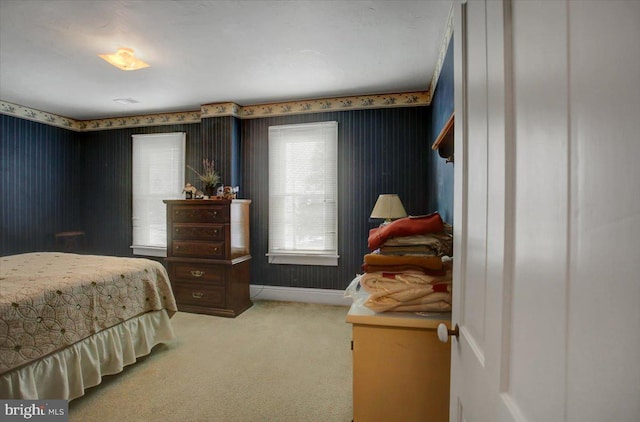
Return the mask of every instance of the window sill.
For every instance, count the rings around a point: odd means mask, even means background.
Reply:
[[[137,245],[133,245],[130,247],[133,251],[133,255],[151,256],[156,257],[167,257],[167,251],[166,247],[159,247],[147,246]]]
[[[303,254],[293,254],[271,253],[267,253],[268,261],[271,264],[307,265],[324,266],[338,266],[339,255],[325,255]]]

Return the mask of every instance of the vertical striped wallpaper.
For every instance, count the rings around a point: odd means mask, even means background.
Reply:
[[[81,208],[83,225],[91,245],[90,252],[99,254],[123,256],[132,256],[130,246],[132,242],[132,175],[132,134],[141,134],[177,132],[185,132],[187,141],[186,155],[188,164],[196,168],[201,168],[201,136],[199,124],[181,124],[163,126],[119,129],[80,133],[81,141],[79,145],[82,159],[82,191]],[[186,180],[196,180],[190,171],[185,168]]]
[[[423,107],[349,111],[242,120],[242,155],[244,184],[241,188],[252,201],[251,216],[252,284],[335,289],[344,289],[359,271],[363,256],[367,251],[368,230],[378,225],[379,221],[369,221],[369,216],[379,193],[398,193],[409,213],[416,215],[431,212],[428,208],[426,160],[430,151],[427,136],[429,125],[429,107]],[[338,122],[339,230],[339,250],[340,258],[338,267],[327,267],[268,264],[266,256],[268,249],[268,126],[275,125],[305,123],[317,121],[334,121]]]
[[[80,152],[78,148],[78,133],[40,123],[0,114],[0,255],[34,251],[51,250],[55,247],[54,234],[59,231],[82,229],[80,214],[81,193],[78,185],[82,177],[80,166]]]
[[[77,229],[87,231],[89,252],[108,255],[131,256],[131,135],[142,133],[187,132],[187,163],[199,169],[203,158],[213,158],[225,184],[240,185],[240,197],[251,199],[251,222],[252,284],[337,289],[344,289],[359,271],[363,256],[367,251],[368,230],[378,225],[380,221],[369,221],[369,215],[380,193],[398,193],[409,214],[417,215],[432,212],[431,181],[429,176],[431,107],[417,107],[344,111],[240,120],[234,117],[205,118],[201,123],[97,131],[78,133],[2,114],[0,153],[2,200],[0,207],[2,255],[27,251],[53,249],[53,232]],[[339,267],[326,267],[268,264],[266,257],[268,242],[268,129],[270,125],[301,123],[330,120],[339,121]],[[188,182],[197,180],[189,170],[185,170]]]
[[[208,159],[213,159],[215,163],[215,167],[221,178],[220,182],[225,185],[236,186],[241,185],[240,138],[240,119],[230,116],[207,118],[202,119],[201,126],[202,138],[200,147],[200,151],[196,153],[197,156]],[[200,161],[195,168],[200,168],[202,159]]]

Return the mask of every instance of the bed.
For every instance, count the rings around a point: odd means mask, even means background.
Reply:
[[[0,257],[0,399],[73,399],[83,395],[85,390],[100,383],[103,376],[121,372],[124,366],[134,363],[138,357],[149,354],[154,345],[172,340],[174,336],[170,321],[177,308],[166,270],[159,262],[147,259],[74,254],[54,252],[39,252]]]

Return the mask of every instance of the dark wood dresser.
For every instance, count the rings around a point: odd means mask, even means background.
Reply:
[[[250,279],[249,208],[251,200],[221,200],[164,200],[167,207],[167,258],[168,270],[179,311],[199,313],[229,317],[235,317],[251,306],[249,289]]]

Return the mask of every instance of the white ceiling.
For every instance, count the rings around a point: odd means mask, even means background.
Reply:
[[[0,0],[0,100],[79,120],[153,113],[199,110],[200,105],[221,102],[234,102],[242,106],[272,102],[357,95],[426,91],[434,72],[452,1],[426,0],[247,1],[87,0]],[[98,54],[115,52],[118,47],[129,47],[152,67],[135,71],[121,71],[99,58]],[[131,97],[140,103],[120,104],[113,100]]]

